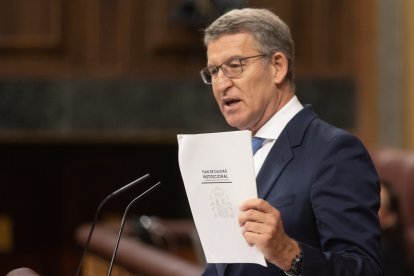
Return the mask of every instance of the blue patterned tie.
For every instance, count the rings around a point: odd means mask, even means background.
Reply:
[[[261,148],[264,140],[263,138],[255,137],[253,137],[252,140],[253,155]]]

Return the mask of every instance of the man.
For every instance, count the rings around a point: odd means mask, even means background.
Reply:
[[[380,231],[377,213],[379,206],[379,181],[369,155],[360,141],[349,133],[334,127],[319,119],[310,105],[302,106],[295,94],[293,76],[294,49],[289,27],[270,11],[259,9],[232,10],[218,19],[205,30],[204,42],[207,48],[208,66],[200,72],[204,82],[211,85],[217,103],[228,124],[239,129],[252,131],[254,136],[262,138],[261,147],[254,156],[258,194],[259,198],[243,202],[240,207],[239,222],[246,242],[252,246],[256,246],[264,255],[268,263],[268,267],[252,264],[208,264],[203,275],[294,275],[313,276],[334,275],[365,276],[382,275],[379,257],[379,245]]]

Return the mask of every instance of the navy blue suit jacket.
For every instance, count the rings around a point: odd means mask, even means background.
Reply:
[[[317,117],[309,104],[289,122],[273,146],[256,179],[259,197],[267,201],[280,211],[286,233],[301,244],[304,257],[303,276],[370,276],[383,275],[379,259],[380,237],[380,229],[377,214],[380,202],[379,192],[380,188],[377,173],[363,144],[354,136],[345,131],[328,124]],[[254,264],[208,264],[203,275],[261,275],[286,275],[274,265],[268,262],[268,268]]]

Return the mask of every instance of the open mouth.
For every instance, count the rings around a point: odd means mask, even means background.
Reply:
[[[224,100],[224,105],[227,106],[231,106],[236,104],[241,101],[237,99],[227,99],[229,100]]]

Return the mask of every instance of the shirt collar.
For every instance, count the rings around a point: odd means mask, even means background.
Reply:
[[[303,109],[302,105],[295,94],[290,101],[271,117],[258,131],[255,136],[263,138],[272,140],[276,140],[285,127],[288,123],[299,111]]]

